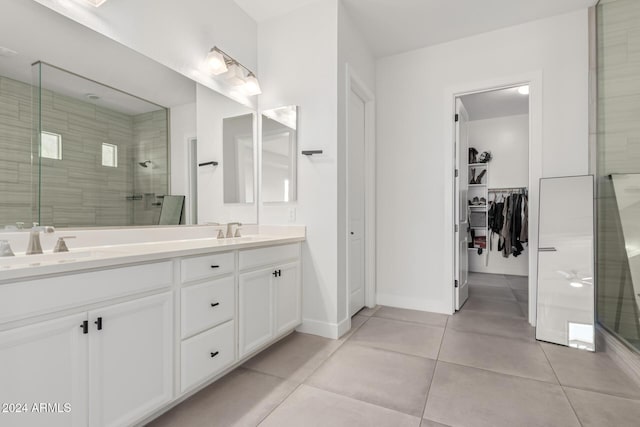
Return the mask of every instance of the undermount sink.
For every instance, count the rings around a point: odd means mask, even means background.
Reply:
[[[72,252],[48,253],[33,255],[20,254],[10,257],[4,257],[0,258],[0,268],[13,268],[18,267],[22,268],[26,267],[35,266],[57,264],[71,262],[95,256],[98,256],[98,253],[93,251],[76,251]]]

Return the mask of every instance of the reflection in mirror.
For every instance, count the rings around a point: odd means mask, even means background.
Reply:
[[[254,114],[246,114],[241,116],[231,117],[223,119],[223,139],[224,203],[254,203],[254,132],[253,128]]]
[[[297,146],[297,106],[288,106],[264,111],[262,115],[262,182],[261,197],[264,202],[292,202],[296,200],[297,193],[296,189],[297,185],[296,178],[297,158],[296,154]]]
[[[37,222],[61,227],[86,226],[158,225],[162,199],[168,192],[168,162],[167,109],[47,64],[35,63],[34,70],[37,110],[35,124],[39,136],[40,154],[38,159],[36,146],[33,154],[39,169]]]
[[[0,19],[0,157],[0,226],[15,226],[18,221],[29,227],[34,222],[60,227],[158,225],[163,195],[169,194],[169,123],[173,135],[177,136],[171,190],[173,194],[186,195],[188,191],[186,154],[188,137],[195,137],[195,83],[172,70],[35,2],[4,2]],[[33,27],[46,36],[34,40]],[[41,63],[43,56],[55,67]]]
[[[197,208],[198,224],[238,222],[245,224],[254,224],[258,222],[258,216],[255,189],[257,185],[255,160],[256,150],[254,124],[256,120],[254,110],[202,85],[196,84],[197,121],[197,160],[198,164],[197,181],[198,203]]]

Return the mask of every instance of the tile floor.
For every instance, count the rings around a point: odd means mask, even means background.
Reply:
[[[385,307],[364,310],[354,317],[352,331],[339,341],[296,333],[291,335],[151,423],[153,427],[174,426],[186,427],[215,426],[394,426],[434,427],[451,426],[617,426],[640,426],[640,387],[629,379],[606,354],[585,352],[535,341],[534,332],[525,319],[526,301],[526,282],[516,276],[471,275],[470,299],[458,314],[451,316]]]

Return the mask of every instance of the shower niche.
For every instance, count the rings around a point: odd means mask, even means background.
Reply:
[[[158,225],[163,198],[168,194],[168,109],[163,107],[43,62],[36,62],[32,68],[33,83],[30,89],[24,84],[25,90],[31,90],[33,102],[32,169],[33,216],[37,222],[62,227],[76,227]]]

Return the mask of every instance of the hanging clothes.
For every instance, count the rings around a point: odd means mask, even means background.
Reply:
[[[524,250],[524,244],[528,243],[528,197],[525,191],[507,193],[504,197],[501,202],[498,202],[498,195],[494,196],[494,201],[489,203],[488,218],[488,226],[491,233],[490,237],[489,250],[493,250],[493,239],[496,234],[498,237],[498,245],[497,250],[502,253],[503,257],[507,258],[512,255],[515,257],[521,255]]]

